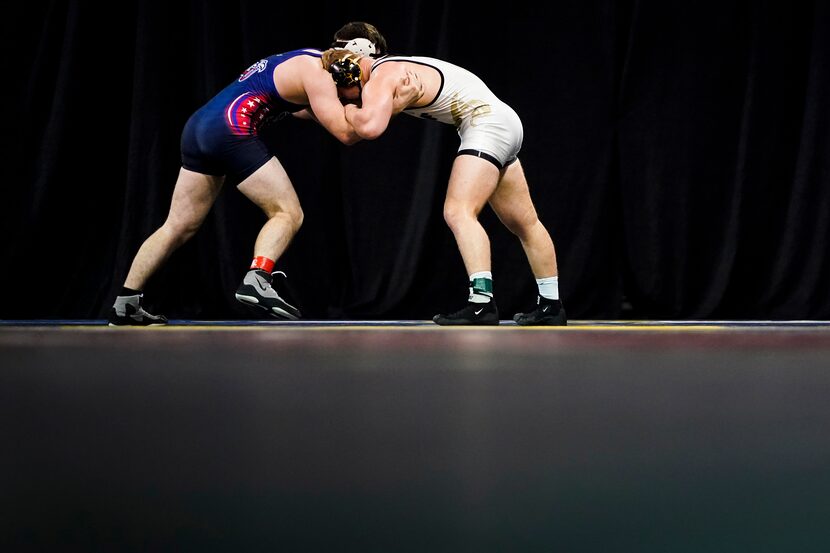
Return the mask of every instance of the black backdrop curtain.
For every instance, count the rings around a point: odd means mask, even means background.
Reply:
[[[451,2],[365,3],[317,2],[307,5],[242,1],[120,3],[116,14],[100,3],[61,1],[28,5],[2,19],[7,94],[4,139],[0,318],[103,318],[139,245],[165,218],[178,169],[180,130],[190,114],[255,60],[270,54],[300,47],[327,47],[336,28],[350,20],[370,20],[385,34],[393,52],[438,56],[473,70],[521,115],[526,130],[522,158],[537,208],[557,247],[562,295],[572,318],[830,318],[830,262],[827,255],[830,213],[830,9],[826,2],[750,1],[687,2],[578,0],[533,6],[515,3],[496,12]],[[291,177],[305,210],[305,224],[277,267],[287,272],[307,318],[428,318],[440,310],[459,307],[466,297],[466,275],[451,234],[442,220],[442,201],[457,142],[454,128],[401,116],[379,140],[344,147],[313,123],[287,120],[269,139]],[[248,264],[263,215],[228,183],[203,228],[152,280],[146,290],[149,301],[170,317],[233,318],[249,316],[232,296]],[[533,304],[536,286],[518,242],[487,209],[481,218],[491,237],[495,290],[504,319]]]

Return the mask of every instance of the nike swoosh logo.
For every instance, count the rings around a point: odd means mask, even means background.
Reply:
[[[482,312],[484,308],[482,308],[474,312],[476,314],[474,315],[478,315]]]
[[[550,306],[548,305],[543,307],[542,312],[547,312],[549,310]]]
[[[255,279],[256,285],[256,286],[262,294],[263,293],[267,292],[267,286],[262,283],[259,279]]]

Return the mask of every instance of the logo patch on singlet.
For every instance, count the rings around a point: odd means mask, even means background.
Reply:
[[[236,135],[253,135],[257,134],[260,126],[262,125],[269,113],[270,107],[264,99],[257,95],[251,92],[244,92],[228,105],[226,112],[226,117],[228,125],[232,133]]]
[[[241,82],[247,79],[254,74],[264,71],[267,66],[268,60],[266,59],[262,59],[252,65],[244,72],[239,77],[238,81]]]

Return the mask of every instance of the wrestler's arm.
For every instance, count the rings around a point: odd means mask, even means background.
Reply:
[[[384,74],[371,77],[364,86],[361,96],[361,108],[351,104],[345,106],[345,117],[360,137],[369,140],[378,138],[386,129],[393,114],[395,91],[399,81],[398,77],[391,74]]]
[[[359,142],[360,138],[346,118],[344,108],[338,97],[336,87],[328,72],[321,68],[319,71],[308,71],[303,80],[313,117],[336,138],[347,146]]]
[[[305,108],[305,109],[292,113],[292,116],[298,119],[310,121],[319,122],[310,108]]]
[[[397,115],[407,107],[418,101],[424,95],[424,87],[418,74],[410,70],[406,70],[404,74],[399,80],[394,92],[392,116]]]

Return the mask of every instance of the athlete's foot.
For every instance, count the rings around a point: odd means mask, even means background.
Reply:
[[[127,296],[118,296],[108,316],[108,322],[109,326],[148,326],[165,325],[168,321],[166,317],[162,315],[154,315],[146,311],[143,307],[142,294]]]
[[[560,300],[553,300],[538,296],[536,309],[526,313],[517,313],[513,319],[518,325],[527,326],[567,326],[567,317],[563,306]]]
[[[488,303],[478,303],[468,302],[467,305],[458,311],[450,314],[438,314],[433,317],[433,321],[439,325],[499,325],[499,315],[495,300],[491,299]]]
[[[264,270],[249,270],[235,294],[236,299],[242,303],[265,312],[274,317],[283,319],[296,320],[300,318],[300,311],[281,297],[272,286],[272,275]]]

